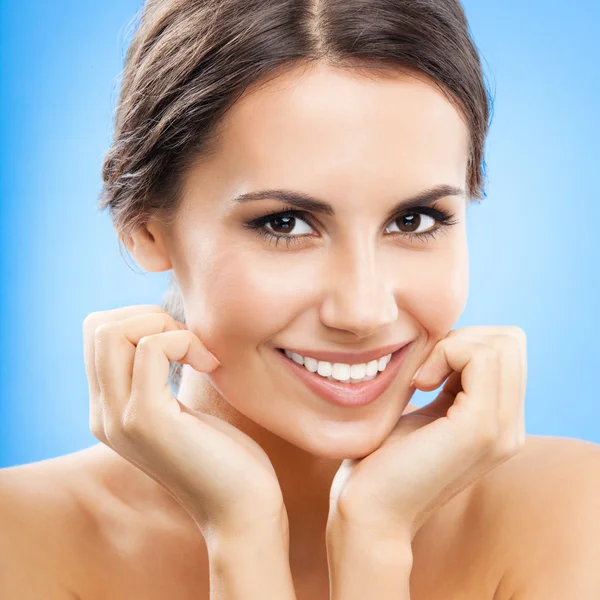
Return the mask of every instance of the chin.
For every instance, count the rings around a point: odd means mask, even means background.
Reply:
[[[374,432],[371,425],[370,431],[365,431],[365,427],[347,424],[339,424],[328,423],[322,432],[308,434],[300,430],[295,432],[294,438],[288,438],[289,442],[304,450],[313,456],[325,459],[359,459],[369,455],[379,448],[387,436]]]
[[[346,459],[361,459],[369,455],[377,449],[379,445],[360,443],[354,443],[350,442],[343,444],[338,443],[336,444],[317,446],[313,445],[309,448],[304,448],[315,457],[326,459],[337,459],[341,460]]]

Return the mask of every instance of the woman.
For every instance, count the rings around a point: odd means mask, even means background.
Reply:
[[[467,202],[483,198],[483,151],[490,109],[478,55],[458,0],[342,2],[148,0],[127,56],[112,146],[105,161],[101,208],[108,207],[120,239],[142,269],[174,272],[166,306],[132,306],[90,314],[83,325],[85,363],[90,393],[90,427],[100,444],[74,454],[2,471],[2,598],[157,598],[389,599],[597,597],[598,483],[588,474],[600,472],[600,453],[593,443],[525,437],[526,342],[517,326],[451,328],[464,309],[468,295]],[[444,386],[434,402],[420,410],[408,403],[415,389],[432,390]]]

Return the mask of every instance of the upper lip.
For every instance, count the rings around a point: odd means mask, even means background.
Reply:
[[[357,352],[322,351],[284,347],[284,349],[297,354],[310,357],[320,361],[324,361],[332,363],[357,364],[369,362],[397,351],[407,345],[411,341],[409,341],[365,351]]]

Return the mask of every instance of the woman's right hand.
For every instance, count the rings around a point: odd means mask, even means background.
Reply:
[[[175,398],[168,383],[170,360],[186,364],[200,372],[211,372],[220,365],[195,334],[173,318],[160,306],[140,305],[93,313],[87,316],[83,324],[85,368],[88,380],[90,405],[90,428],[94,436],[162,485],[190,514],[206,537],[216,533],[235,534],[268,524],[281,524],[287,517],[278,480],[269,458],[256,442],[233,426],[213,416],[190,409]]]

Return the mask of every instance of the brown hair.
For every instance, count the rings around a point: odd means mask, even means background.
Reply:
[[[459,109],[470,130],[470,148],[466,190],[472,202],[484,198],[485,161],[484,146],[489,126],[491,100],[477,51],[460,0],[147,0],[140,14],[138,26],[127,51],[115,121],[114,139],[103,164],[103,186],[99,199],[100,211],[108,207],[120,239],[146,224],[151,217],[170,224],[176,213],[184,174],[190,165],[207,158],[218,150],[221,118],[250,85],[276,77],[283,68],[321,61],[342,69],[369,70],[383,75],[390,71],[425,74]],[[171,285],[163,299],[163,307],[178,321],[186,322],[177,278],[171,273]],[[172,363],[170,382],[178,389],[182,365]]]

